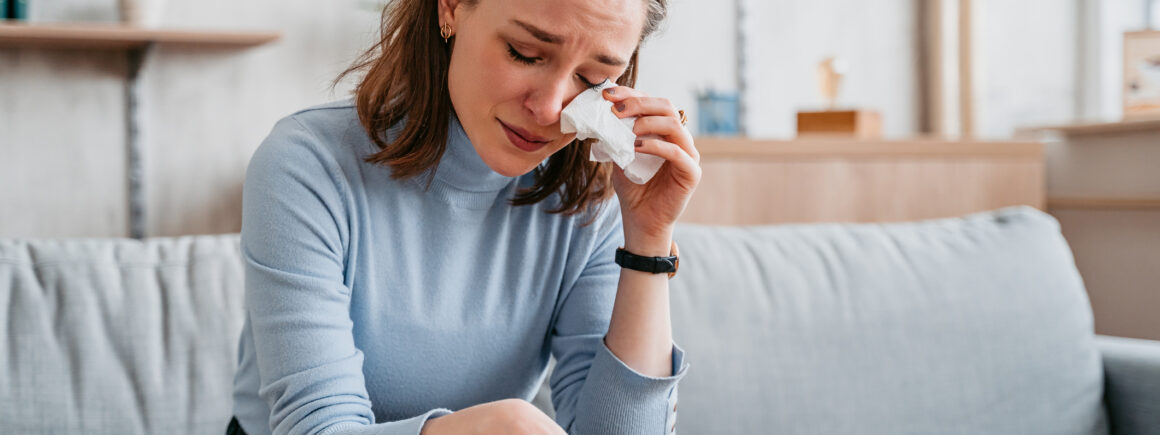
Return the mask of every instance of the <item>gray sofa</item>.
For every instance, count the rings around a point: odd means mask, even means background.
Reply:
[[[671,282],[675,339],[687,350],[691,369],[681,386],[679,432],[689,434],[1160,434],[1160,342],[1093,336],[1090,306],[1066,244],[1053,218],[1029,208],[1015,208],[951,219],[882,225],[797,225],[739,228],[683,225],[676,234],[682,250],[682,272]],[[0,433],[177,433],[222,434],[231,412],[230,392],[242,312],[242,269],[236,234],[144,240],[0,240],[0,328],[5,339],[0,350]]]

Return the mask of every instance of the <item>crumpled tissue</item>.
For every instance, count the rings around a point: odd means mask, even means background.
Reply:
[[[576,133],[577,141],[592,138],[598,139],[591,148],[590,160],[600,162],[612,161],[624,171],[626,178],[637,184],[643,184],[649,181],[666,161],[662,157],[636,152],[634,144],[637,136],[632,132],[636,117],[619,118],[611,111],[612,103],[603,98],[602,91],[607,88],[617,86],[607,79],[602,83],[579,94],[563,110],[561,116],[561,133]]]

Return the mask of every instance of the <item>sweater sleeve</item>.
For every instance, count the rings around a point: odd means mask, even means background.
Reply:
[[[598,232],[581,272],[564,297],[553,328],[551,349],[557,363],[550,380],[557,422],[571,434],[668,434],[674,431],[678,382],[687,370],[683,351],[674,344],[672,358],[672,375],[665,377],[646,376],[632,369],[614,355],[606,346],[604,340],[609,324],[621,269],[614,261],[614,253],[623,240],[619,210],[613,199],[602,217],[592,226]]]
[[[351,228],[348,221],[350,194],[339,164],[302,124],[292,118],[282,119],[255,153],[248,168],[243,193],[242,251],[245,262],[245,305],[251,324],[260,383],[259,394],[270,408],[269,429],[276,434],[418,434],[426,420],[451,412],[437,408],[405,420],[376,424],[362,372],[363,354],[354,344],[353,323],[349,315],[350,289],[344,273]]]

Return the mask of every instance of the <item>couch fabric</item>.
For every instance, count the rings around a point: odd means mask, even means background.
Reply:
[[[138,241],[86,239],[58,240],[0,240],[0,317],[0,336],[5,337],[0,355],[0,434],[223,434],[232,410],[231,394],[237,344],[242,322],[242,264],[236,235]]]
[[[675,339],[687,350],[692,367],[682,383],[678,432],[690,434],[928,434],[1100,434],[1106,432],[1100,349],[1106,349],[1109,387],[1112,427],[1123,434],[1160,433],[1160,422],[1151,423],[1160,405],[1158,343],[1105,341],[1097,349],[1088,302],[1068,249],[1053,218],[1029,208],[1016,208],[952,219],[883,225],[805,225],[735,228],[684,225],[677,228],[683,267],[671,287]],[[242,315],[242,270],[236,235],[142,240],[0,240],[0,333],[0,433],[168,433],[221,434],[230,416],[232,379]]]
[[[887,225],[797,225],[739,228],[683,226],[676,236],[682,252],[682,270],[671,286],[675,338],[687,351],[690,372],[681,385],[681,431],[692,434],[957,434],[1102,434],[1107,430],[1101,402],[1103,381],[1088,299],[1069,250],[1054,218],[1030,208],[1015,208],[957,218]]]

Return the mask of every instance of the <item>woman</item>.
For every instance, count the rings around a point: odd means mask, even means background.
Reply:
[[[384,38],[350,71],[367,70],[353,101],[308,109],[280,121],[253,157],[245,182],[242,243],[246,266],[246,314],[235,384],[235,433],[301,433],[450,434],[667,433],[673,430],[677,382],[685,372],[682,352],[672,343],[666,273],[673,227],[699,180],[698,154],[673,105],[633,90],[638,46],[666,14],[665,0],[395,0],[384,14]],[[636,116],[635,129],[638,152],[660,156],[668,161],[647,185],[632,184],[617,167],[589,161],[589,145],[560,133],[560,112],[574,96],[607,78],[621,85],[604,91],[618,117]],[[556,421],[530,405],[551,356],[558,361],[550,380]]]

